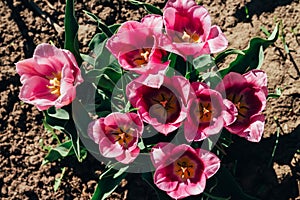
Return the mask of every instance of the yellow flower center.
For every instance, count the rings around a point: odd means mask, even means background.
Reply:
[[[190,31],[187,29],[184,30],[182,35],[180,34],[179,36],[179,34],[175,36],[174,41],[178,43],[186,42],[191,43],[199,43],[201,42],[200,37],[200,35],[194,31],[195,32]]]
[[[210,122],[212,120],[213,114],[213,108],[211,104],[212,103],[206,102],[203,102],[199,103],[199,108],[195,110],[196,114],[196,116],[198,116],[199,121],[202,122]]]
[[[177,160],[176,161],[174,164],[174,174],[175,174],[179,177],[184,181],[195,176],[195,172],[197,164],[193,161],[187,156],[183,156]]]
[[[139,50],[139,53],[133,61],[136,66],[138,66],[142,67],[142,66],[147,64],[149,61],[149,57],[151,52],[151,48],[143,48]]]
[[[227,98],[235,105],[238,111],[238,120],[241,119],[246,119],[247,117],[247,113],[249,109],[249,108],[244,100],[245,100],[243,96],[244,95],[238,96],[235,94],[229,94]]]
[[[178,116],[180,112],[180,106],[179,102],[174,93],[167,88],[163,86],[157,91],[149,92],[149,93],[145,98],[148,103],[149,107],[149,113],[151,117],[157,118],[157,120],[161,123],[168,123],[175,120]]]
[[[132,130],[130,129],[129,129],[125,131],[123,129],[119,128],[116,129],[111,132],[112,137],[113,137],[115,142],[117,142],[123,147],[126,149],[128,148],[128,144],[134,139],[132,135],[133,134],[130,134]]]
[[[49,88],[49,89],[52,95],[53,94],[59,96],[60,96],[60,84],[61,76],[61,72],[57,73],[53,73],[53,76],[51,78],[47,78],[49,79],[49,85],[46,86]]]

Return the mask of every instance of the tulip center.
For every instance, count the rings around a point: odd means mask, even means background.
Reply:
[[[146,65],[149,61],[149,57],[151,52],[151,48],[143,48],[139,50],[139,52],[133,60],[134,64],[137,66],[141,66]]]
[[[60,96],[60,86],[61,74],[60,72],[58,73],[53,73],[53,77],[52,78],[48,78],[49,80],[49,85],[46,86],[49,88],[49,89],[51,93],[52,94],[56,94],[54,95]]]
[[[111,132],[112,137],[113,135],[114,142],[118,142],[120,145],[126,149],[128,148],[128,145],[131,141],[132,143],[133,137],[131,133],[130,135],[130,129],[125,131],[121,128],[119,128],[115,129],[115,130]]]
[[[195,162],[191,160],[188,156],[183,156],[177,160],[176,161],[174,165],[174,171],[177,176],[183,180],[188,180],[186,179],[193,178],[195,176],[196,164]]]
[[[239,96],[235,95],[237,94],[233,94],[228,96],[228,99],[232,101],[236,107],[238,111],[238,119],[243,119],[247,118],[247,113],[249,109],[249,108],[246,103],[245,100],[244,96],[243,95]]]
[[[186,42],[195,43],[199,42],[200,38],[200,37],[196,32],[192,32],[188,30],[186,30],[183,32],[182,39],[182,40]]]
[[[199,43],[201,42],[200,35],[195,31],[191,31],[187,29],[183,29],[185,30],[180,34],[176,34],[176,35],[174,39],[175,42],[180,43],[186,42],[191,43]]]
[[[145,96],[145,100],[149,103],[149,113],[151,117],[156,118],[161,123],[166,123],[174,121],[178,116],[180,112],[180,105],[174,93],[167,88],[163,86],[157,91],[149,92],[149,95]]]
[[[200,108],[196,109],[196,117],[197,115],[200,122],[210,122],[212,120],[213,112],[213,108],[210,102],[203,102],[199,103],[199,107]]]

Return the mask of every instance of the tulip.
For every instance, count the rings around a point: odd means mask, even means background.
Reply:
[[[267,88],[267,76],[264,71],[260,70],[252,70],[247,73],[242,75],[238,73],[231,72],[224,77],[222,82],[218,86],[217,84],[216,90],[220,91],[222,94],[226,94],[226,98],[232,102],[235,106],[238,111],[237,118],[235,122],[225,127],[232,133],[236,134],[247,139],[248,140],[254,142],[259,142],[262,136],[264,128],[264,122],[265,118],[262,112],[266,108]]]
[[[126,92],[128,98],[131,104],[136,108],[138,113],[141,117],[143,121],[153,126],[156,130],[165,135],[167,135],[171,132],[179,128],[183,122],[186,117],[187,112],[186,108],[187,102],[191,88],[188,80],[181,76],[168,77],[162,74],[157,74],[155,75],[149,75],[146,77],[142,76],[134,80],[127,85]]]
[[[153,178],[154,178],[154,182],[158,188],[164,191],[171,197],[174,199],[179,199],[187,197],[191,195],[198,195],[204,191],[206,184],[206,180],[214,175],[218,170],[220,166],[220,161],[216,155],[200,148],[196,149],[184,144],[179,145],[175,145],[170,143],[165,143],[161,142],[152,148],[150,155],[153,164],[156,169]]]
[[[217,53],[226,49],[228,42],[224,35],[219,27],[215,25],[211,26],[211,20],[207,10],[202,6],[197,5],[194,0],[169,0],[164,8],[163,15],[163,20],[166,31],[166,35],[163,37],[161,37],[160,44],[162,48],[166,50],[180,55],[185,58],[190,57],[196,58],[201,55],[206,54]]]
[[[137,145],[138,141],[142,134],[143,130],[143,124],[141,120],[137,114],[133,113],[120,113],[116,112],[108,115],[108,116],[100,118],[91,122],[88,127],[88,134],[93,141],[99,145],[99,150],[102,156],[109,158],[114,158],[118,161],[124,164],[128,164],[134,161],[139,154],[140,150]]]
[[[158,48],[158,41],[162,31],[163,22],[162,21],[162,17],[158,15],[147,15],[140,22],[134,21],[128,21],[121,25],[117,33],[112,36],[107,42],[106,46],[110,51],[118,60],[121,67],[126,70],[135,72],[139,74],[156,73],[167,68],[169,62],[162,62],[163,57],[167,55],[165,51]]]
[[[17,72],[21,77],[20,81],[23,84],[20,91],[19,98],[24,102],[35,105],[40,110],[46,110],[53,106],[60,108],[71,103],[76,98],[76,87],[83,82],[80,70],[73,55],[70,51],[56,48],[56,47],[49,44],[39,44],[35,50],[32,58],[23,60],[16,63],[16,68]]]
[[[190,111],[184,124],[184,130],[185,136],[188,141],[199,141],[204,139],[212,135],[219,133],[225,125],[232,124],[236,118],[235,116],[237,112],[233,104],[229,100],[223,99],[220,93],[216,91],[211,89],[204,83],[195,82],[191,84],[195,94],[196,98],[192,98],[189,100],[188,109]]]

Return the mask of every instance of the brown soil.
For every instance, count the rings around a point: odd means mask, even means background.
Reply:
[[[83,163],[79,163],[69,158],[62,161],[41,166],[42,161],[47,152],[43,147],[57,144],[51,134],[46,132],[42,125],[43,114],[34,107],[20,102],[18,96],[20,84],[19,77],[16,73],[14,63],[18,61],[32,56],[34,48],[40,43],[53,41],[57,47],[63,47],[63,25],[65,1],[43,0],[1,0],[0,5],[0,64],[1,68],[0,79],[1,106],[0,111],[0,199],[90,199],[103,166],[90,155]],[[262,199],[276,199],[280,200],[300,198],[299,194],[300,184],[300,164],[299,160],[300,138],[300,74],[299,70],[300,60],[300,5],[298,0],[275,1],[271,0],[246,0],[242,1],[234,0],[201,1],[211,14],[213,23],[221,27],[228,39],[230,48],[245,48],[250,38],[264,35],[260,30],[261,25],[271,31],[276,21],[282,20],[284,27],[283,31],[290,53],[285,52],[282,41],[279,39],[276,44],[265,51],[265,61],[262,68],[268,73],[269,91],[273,92],[277,87],[282,89],[282,96],[277,99],[269,99],[265,113],[267,117],[264,138],[260,144],[250,144],[240,139],[228,150],[233,159],[239,159],[237,178],[245,191]],[[133,6],[126,0],[117,1],[97,0],[78,0],[76,4],[76,15],[79,20],[80,27],[79,38],[83,52],[87,50],[86,46],[96,29],[96,24],[83,14],[83,10],[87,10],[96,14],[108,25],[130,19],[138,20],[146,13],[143,9]],[[151,199],[151,191],[133,176],[129,176],[127,182],[122,183],[110,199]],[[278,117],[281,128],[278,145],[272,165],[268,165],[276,138],[277,124],[273,118]],[[53,187],[55,179],[60,177],[63,167],[67,168],[59,188],[55,193]],[[163,0],[153,2],[158,6],[163,6]],[[245,4],[249,11],[249,18],[245,13]]]

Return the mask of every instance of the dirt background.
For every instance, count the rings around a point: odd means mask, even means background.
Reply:
[[[47,152],[45,146],[57,144],[51,134],[44,130],[42,124],[43,115],[33,106],[19,102],[18,95],[20,86],[19,77],[16,73],[14,63],[20,60],[31,57],[37,44],[52,41],[57,47],[63,47],[63,25],[65,1],[61,0],[0,0],[0,92],[1,96],[0,119],[0,199],[90,199],[96,185],[97,180],[104,167],[90,155],[82,164],[70,159],[66,159],[59,163],[53,163],[41,166],[42,161]],[[249,0],[245,1],[231,0],[200,1],[210,12],[213,24],[219,25],[229,40],[229,48],[245,49],[250,38],[257,36],[265,36],[260,30],[261,25],[270,31],[275,27],[275,21],[282,21],[283,27],[281,34],[284,38],[291,53],[284,51],[284,43],[280,39],[272,46],[265,51],[265,61],[262,67],[268,75],[268,88],[271,93],[277,88],[282,88],[282,96],[277,99],[269,99],[265,113],[267,117],[264,138],[259,144],[251,144],[239,139],[228,151],[232,156],[232,160],[223,161],[229,165],[235,159],[240,160],[237,169],[237,179],[245,191],[262,199],[300,199],[299,193],[300,187],[300,164],[299,160],[300,140],[300,74],[299,70],[300,60],[300,5],[299,0]],[[99,0],[78,0],[76,4],[76,13],[80,26],[79,38],[81,45],[82,53],[87,51],[86,46],[96,30],[96,24],[83,14],[83,10],[87,10],[97,15],[108,25],[130,19],[138,20],[147,13],[142,9],[133,6],[126,0],[117,1]],[[129,176],[109,199],[153,199],[152,192],[148,186],[144,185],[133,176]],[[273,147],[276,142],[276,130],[278,126],[274,117],[280,122],[280,136],[274,158],[269,165]],[[59,189],[55,192],[53,188],[55,179],[60,177],[65,166],[65,172]],[[160,7],[164,5],[164,0],[158,1],[149,1]],[[249,16],[246,15],[245,6],[248,8]]]

